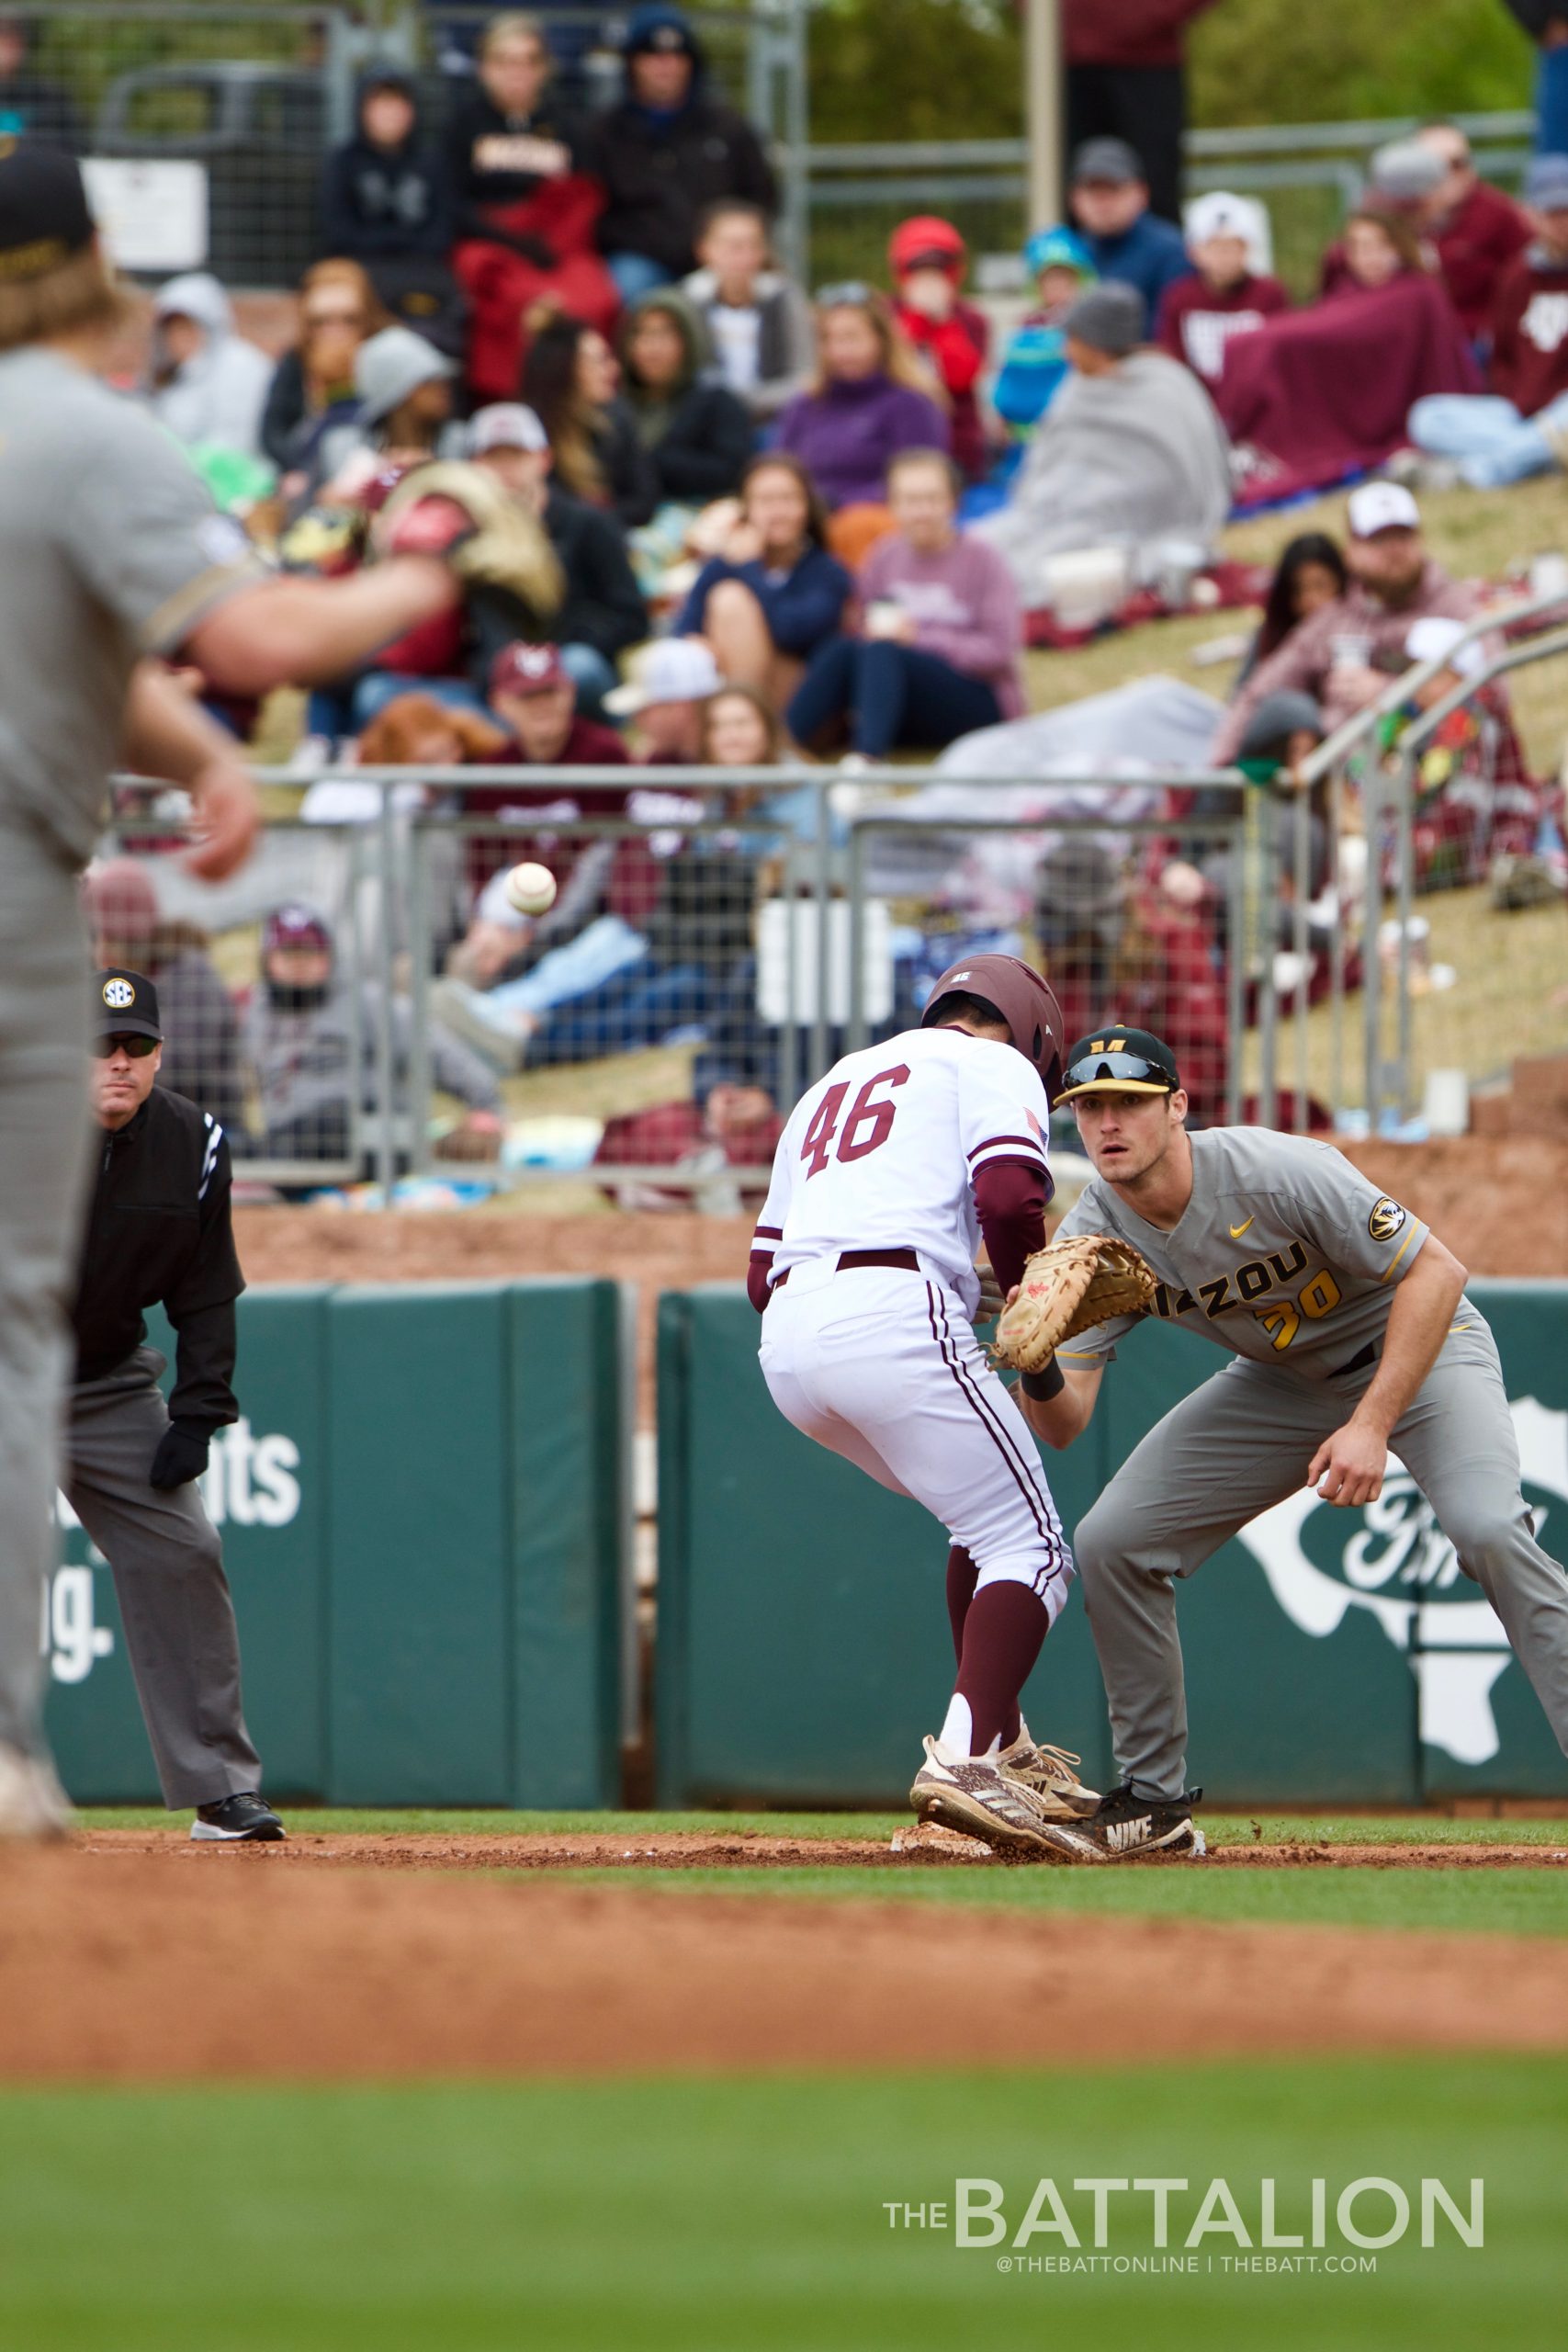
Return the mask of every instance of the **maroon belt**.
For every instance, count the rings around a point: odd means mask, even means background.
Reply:
[[[866,1267],[919,1271],[919,1254],[912,1249],[905,1249],[850,1250],[840,1253],[837,1261],[837,1272]],[[772,1287],[775,1291],[787,1284],[792,1269],[787,1269],[774,1279]]]

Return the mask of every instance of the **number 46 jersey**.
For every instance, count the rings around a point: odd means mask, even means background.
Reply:
[[[995,1160],[1022,1160],[1041,1170],[1050,1195],[1045,1141],[1050,1109],[1034,1066],[1011,1046],[943,1027],[915,1030],[841,1058],[798,1102],[778,1143],[768,1197],[756,1229],[754,1255],[773,1254],[773,1277],[797,1265],[850,1250],[913,1249],[925,1270],[947,1283],[972,1315],[980,1295],[975,1263],[980,1231],[972,1185],[977,1172]]]

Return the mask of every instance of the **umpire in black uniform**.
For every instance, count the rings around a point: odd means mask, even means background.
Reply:
[[[230,1146],[211,1114],[155,1085],[162,1035],[155,988],[141,975],[118,968],[95,975],[93,1100],[101,1137],[73,1317],[77,1361],[67,1410],[64,1488],[73,1510],[112,1568],[132,1670],[167,1806],[197,1808],[196,1840],[282,1839],[284,1825],[258,1795],[262,1767],[243,1719],[238,1635],[218,1536],[195,1482],[207,1467],[212,1432],[234,1420],[235,1301],[243,1286],[231,1233]],[[176,1382],[167,1408],[157,1384],[166,1360],[146,1344],[142,1309],[161,1301],[176,1333]]]

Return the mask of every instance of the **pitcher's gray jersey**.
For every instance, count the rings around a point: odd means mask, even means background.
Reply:
[[[1104,1232],[1122,1237],[1139,1248],[1159,1281],[1153,1314],[1195,1331],[1235,1353],[1315,1382],[1336,1377],[1359,1359],[1368,1363],[1386,1328],[1393,1290],[1418,1256],[1430,1230],[1418,1217],[1384,1193],[1331,1145],[1258,1128],[1204,1129],[1192,1135],[1193,1186],[1188,1208],[1168,1233],[1144,1221],[1100,1179],[1091,1181],[1063,1223],[1062,1233]],[[1059,1353],[1063,1364],[1082,1368],[1111,1359],[1116,1340],[1140,1318],[1120,1317],[1075,1337]],[[1455,1326],[1482,1322],[1479,1311],[1461,1300]]]

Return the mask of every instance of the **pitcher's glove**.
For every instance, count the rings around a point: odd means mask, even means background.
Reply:
[[[999,1318],[993,1352],[995,1362],[1032,1374],[1042,1372],[1061,1341],[1117,1317],[1147,1313],[1153,1303],[1156,1279],[1137,1249],[1116,1237],[1085,1234],[1056,1238],[1028,1260],[1016,1298]]]
[[[392,491],[372,525],[371,545],[378,556],[413,552],[441,554],[462,582],[502,588],[520,599],[541,622],[551,619],[562,605],[565,582],[559,563],[540,520],[505,490],[486,468],[458,460],[438,460],[414,468]]]

